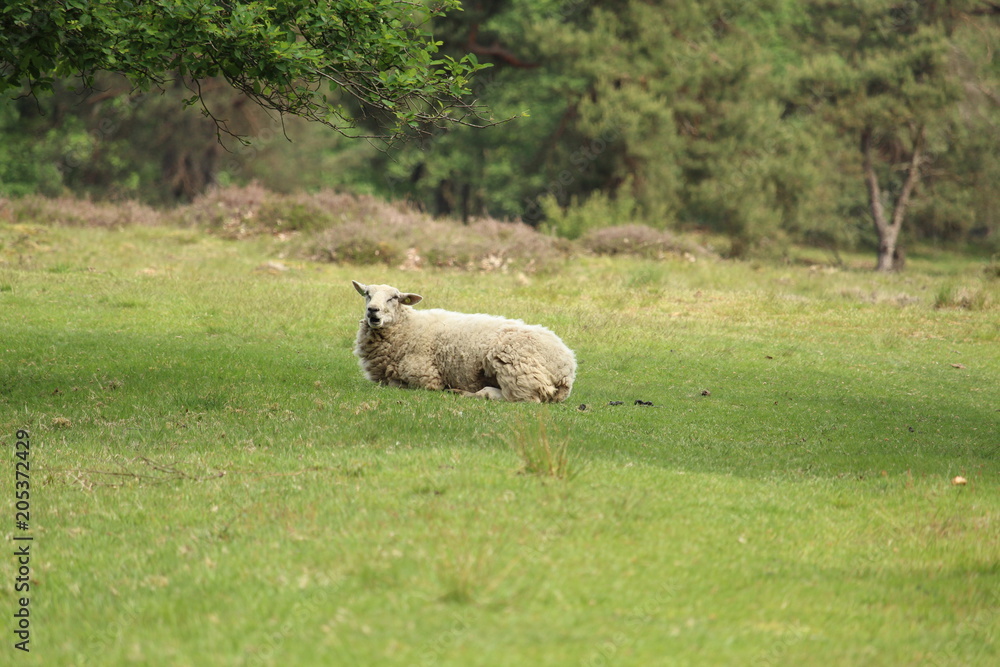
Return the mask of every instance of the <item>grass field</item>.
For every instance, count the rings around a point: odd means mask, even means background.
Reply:
[[[5,547],[0,563],[3,665],[994,665],[1000,658],[1000,284],[982,261],[914,254],[903,274],[739,262],[579,258],[539,275],[349,267],[282,259],[289,270],[267,269],[283,247],[270,237],[228,242],[185,228],[74,229],[21,224],[0,226],[0,435]],[[554,406],[491,403],[439,393],[382,388],[363,380],[351,350],[363,302],[349,285],[352,278],[422,293],[425,307],[491,312],[548,325],[576,350],[580,368],[570,401]],[[14,649],[18,602],[13,536],[31,534],[30,654]],[[15,443],[18,429],[30,432],[30,529],[15,530]],[[543,450],[566,450],[569,464],[533,475],[516,449]]]

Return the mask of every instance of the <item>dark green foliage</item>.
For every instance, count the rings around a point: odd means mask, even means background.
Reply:
[[[656,227],[706,228],[731,237],[731,253],[782,252],[786,238],[836,249],[874,241],[856,134],[845,129],[876,122],[885,195],[899,194],[898,167],[887,151],[902,151],[912,119],[927,118],[926,155],[933,159],[913,195],[912,219],[925,238],[962,238],[975,227],[988,236],[997,226],[988,195],[973,194],[997,187],[985,181],[995,167],[996,105],[997,73],[984,58],[983,35],[998,34],[990,18],[970,13],[971,4],[953,10],[951,34],[906,3],[805,3],[774,1],[751,4],[718,0],[704,3],[478,3],[477,10],[449,16],[442,32],[455,50],[476,48],[495,65],[480,82],[482,99],[503,114],[526,112],[526,116],[495,131],[475,133],[458,128],[378,161],[383,193],[420,199],[435,213],[465,217],[485,212],[538,222],[571,239],[590,229],[640,220]]]
[[[209,115],[216,112],[202,94],[201,82],[220,77],[262,107],[316,121],[342,132],[353,134],[360,116],[378,118],[378,136],[392,138],[409,129],[442,122],[476,122],[479,110],[464,101],[469,75],[480,68],[474,55],[455,60],[437,55],[438,45],[425,31],[427,20],[459,4],[454,0],[443,0],[432,7],[384,0],[345,2],[329,0],[305,3],[294,1],[208,3],[197,0],[155,0],[139,3],[120,1],[106,2],[11,0],[0,14],[0,93],[26,85],[31,95],[52,89],[58,77],[79,75],[85,87],[91,86],[100,70],[123,74],[138,89],[149,90],[176,78],[188,88],[187,104],[199,104]],[[230,132],[225,116],[213,116],[221,131]],[[349,110],[341,94],[358,106]]]
[[[184,85],[166,86],[162,95],[137,95],[128,82],[101,74],[94,79],[98,91],[81,101],[64,82],[54,81],[54,95],[0,107],[0,193],[84,191],[100,196],[126,194],[157,202],[193,198],[208,186],[259,182],[280,192],[335,187],[411,201],[427,212],[472,222],[478,217],[520,219],[558,236],[580,239],[593,230],[637,222],[660,230],[704,230],[730,238],[728,254],[784,255],[790,242],[804,242],[832,251],[879,247],[865,165],[870,162],[887,222],[900,209],[900,246],[911,240],[996,245],[1000,223],[995,203],[1000,197],[1000,76],[993,48],[1000,34],[995,10],[986,2],[922,3],[903,0],[641,2],[616,0],[576,1],[485,0],[436,17],[426,26],[453,62],[469,55],[493,66],[468,81],[474,102],[490,108],[494,117],[516,119],[490,130],[410,120],[410,141],[386,153],[292,118],[285,122],[263,116],[221,77],[206,80],[202,97],[235,132],[254,138],[248,147],[233,141],[218,145],[212,120],[176,111],[190,92]],[[381,123],[365,104],[342,97],[361,134],[376,133]],[[325,223],[322,212],[285,211],[290,230]],[[917,177],[907,186],[911,162]],[[908,188],[905,206],[895,206]]]

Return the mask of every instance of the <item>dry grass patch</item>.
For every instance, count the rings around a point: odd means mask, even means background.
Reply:
[[[623,225],[590,230],[581,239],[581,243],[587,250],[600,255],[631,255],[655,259],[661,259],[669,255],[680,255],[693,261],[696,257],[712,255],[709,251],[695,243],[680,239],[671,233],[638,224]]]
[[[71,197],[63,197],[51,198],[32,195],[15,199],[0,198],[0,221],[9,223],[58,224],[75,227],[88,227],[118,229],[130,226],[150,226],[162,224],[167,221],[167,216],[156,209],[133,200],[127,200],[115,202],[99,202]]]
[[[544,416],[539,414],[537,424],[521,423],[515,427],[509,441],[511,446],[521,460],[520,474],[535,475],[560,479],[569,479],[576,475],[569,458],[569,436],[557,434],[550,435]]]
[[[960,309],[974,311],[981,311],[990,309],[992,304],[989,293],[984,289],[976,287],[945,285],[940,287],[935,297],[933,305],[935,309]]]

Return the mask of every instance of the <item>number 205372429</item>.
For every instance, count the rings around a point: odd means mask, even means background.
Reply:
[[[17,438],[15,448],[15,521],[19,530],[27,530],[30,519],[30,440],[28,432],[23,430],[18,430],[16,434]]]

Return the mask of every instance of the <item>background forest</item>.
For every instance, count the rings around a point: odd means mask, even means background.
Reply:
[[[83,91],[75,79],[56,80],[53,93],[0,101],[0,196],[73,194],[167,204],[194,200],[212,186],[255,182],[276,192],[330,188],[411,201],[432,214],[468,220],[479,217],[522,220],[573,239],[592,228],[638,221],[658,229],[713,232],[730,238],[730,255],[776,252],[789,241],[836,249],[874,248],[884,243],[892,223],[902,225],[901,244],[924,241],[997,246],[1000,196],[1000,66],[994,49],[1000,42],[1000,6],[989,2],[725,0],[648,2],[611,0],[469,0],[461,11],[437,18],[432,30],[444,53],[457,58],[470,53],[491,66],[472,79],[476,95],[502,123],[483,129],[453,126],[388,146],[343,136],[315,123],[267,114],[220,79],[202,82],[202,95],[213,115],[250,143],[219,133],[215,121],[182,101],[191,95],[183,80],[143,93],[115,74],[98,75],[93,88]]]

